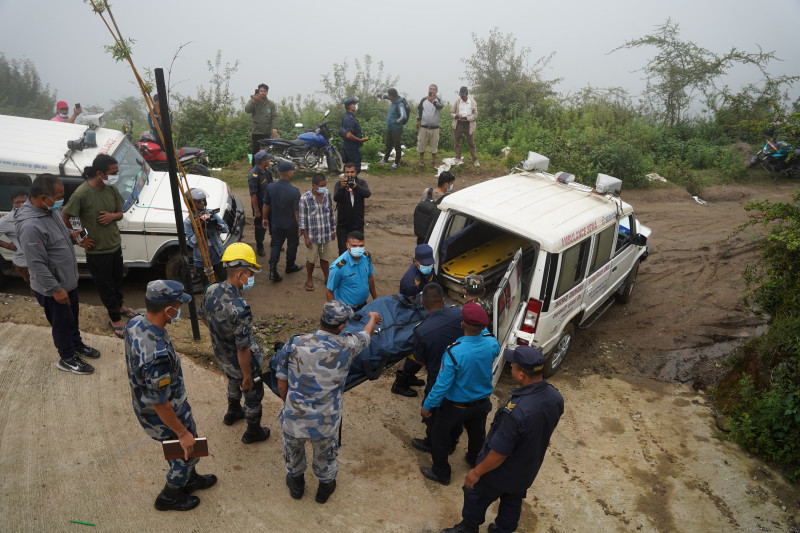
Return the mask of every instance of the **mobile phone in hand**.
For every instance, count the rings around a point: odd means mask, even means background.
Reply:
[[[77,241],[79,242],[81,241],[88,236],[88,230],[84,228],[84,229],[81,230],[77,237]]]

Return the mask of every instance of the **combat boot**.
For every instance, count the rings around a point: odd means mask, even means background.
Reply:
[[[398,370],[396,373],[396,378],[391,388],[391,392],[405,397],[415,397],[418,395],[417,391],[410,388],[408,382],[408,377],[404,375]]]
[[[326,483],[320,482],[315,498],[315,501],[321,504],[327,503],[328,498],[332,495],[336,488],[336,483],[335,479],[331,481]]]
[[[463,523],[463,521],[460,523],[455,525],[454,527],[441,530],[440,533],[479,533],[479,526],[470,526]]]
[[[287,473],[286,478],[286,482],[288,489],[289,487],[290,495],[293,499],[301,499],[304,493],[305,483],[303,475],[297,476],[291,476],[291,474]]]
[[[175,488],[171,488],[166,484],[154,503],[155,508],[160,511],[174,510],[181,511],[188,511],[198,506],[200,502],[200,498],[186,493],[182,487]]]
[[[269,262],[269,279],[274,282],[278,282],[282,281],[282,277],[279,274],[277,270],[277,262]]]
[[[424,381],[426,380],[421,379],[416,376],[411,376],[409,377],[408,378],[408,386],[411,387],[415,387],[424,386],[426,382]]]
[[[267,427],[262,427],[259,422],[255,423],[248,423],[248,426],[241,439],[242,443],[248,444],[267,440],[270,435],[270,429]]]
[[[190,494],[196,490],[204,490],[211,487],[217,483],[217,478],[214,474],[200,475],[195,471],[193,470],[188,482],[183,489],[185,494]]]
[[[223,421],[223,425],[229,426],[233,425],[235,422],[244,418],[244,413],[243,409],[238,400],[228,399],[228,410],[224,416]]]

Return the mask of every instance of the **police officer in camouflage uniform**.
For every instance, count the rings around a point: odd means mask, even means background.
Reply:
[[[315,498],[318,503],[325,503],[336,488],[338,442],[337,433],[341,422],[343,390],[350,366],[356,356],[368,346],[376,325],[382,322],[378,312],[369,312],[369,321],[361,332],[341,334],[348,319],[354,315],[352,309],[340,300],[331,300],[323,305],[320,328],[312,333],[293,337],[278,351],[276,376],[279,390],[284,406],[279,417],[283,433],[283,446],[287,472],[286,481],[291,496],[296,499],[302,498],[305,486],[304,475],[306,467],[305,442],[310,439],[313,449],[313,470],[320,482]]]
[[[182,304],[190,301],[191,297],[183,291],[183,284],[170,280],[157,280],[148,283],[145,298],[146,316],[138,315],[130,320],[124,329],[125,355],[134,413],[147,434],[157,441],[178,440],[185,453],[184,459],[168,460],[169,466],[166,484],[155,501],[155,508],[159,510],[190,510],[199,504],[199,498],[190,494],[196,490],[208,489],[218,481],[214,474],[200,475],[194,470],[199,458],[190,458],[197,434],[183,379],[180,361],[165,329],[166,324],[174,322],[179,318]]]
[[[263,356],[257,341],[253,334],[253,319],[250,307],[243,297],[243,292],[253,287],[255,273],[260,272],[253,249],[245,243],[239,242],[230,245],[223,254],[222,263],[227,270],[227,280],[210,285],[205,289],[198,314],[208,327],[217,363],[228,379],[227,395],[228,399],[228,410],[224,416],[223,423],[229,426],[244,417],[247,422],[247,429],[240,440],[246,444],[263,441],[269,437],[270,429],[261,426],[264,386],[261,376]],[[244,411],[240,403],[244,394]]]
[[[492,321],[492,309],[490,301],[485,298],[486,292],[485,282],[483,276],[476,274],[466,275],[464,282],[464,289],[463,296],[466,301],[464,303],[474,302],[480,306],[488,314],[490,325]]]

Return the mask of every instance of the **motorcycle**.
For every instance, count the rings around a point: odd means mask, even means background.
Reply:
[[[761,150],[751,157],[749,164],[751,168],[759,164],[768,172],[781,173],[788,175],[795,174],[800,174],[800,149],[795,148],[787,142],[782,140],[768,140]],[[764,132],[769,136],[773,135],[773,130],[768,130]]]
[[[136,147],[153,170],[164,171],[168,171],[167,154],[157,142],[153,134],[149,131],[145,131],[141,135]],[[210,163],[205,149],[193,147],[183,147],[178,150],[178,154],[181,165],[186,173],[191,174],[196,174],[210,177],[211,173],[207,166],[200,162]]]
[[[298,170],[308,171],[315,170],[320,166],[324,164],[330,172],[339,173],[343,171],[343,160],[337,149],[330,143],[331,133],[328,127],[328,122],[323,120],[330,114],[330,110],[326,110],[322,122],[316,128],[308,130],[301,134],[294,140],[279,138],[262,139],[258,141],[262,148],[273,155],[272,163],[274,167],[285,160],[294,163]],[[303,124],[296,124],[296,127],[302,128]]]

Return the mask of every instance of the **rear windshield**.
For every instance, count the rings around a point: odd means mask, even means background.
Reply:
[[[147,180],[150,169],[140,154],[127,138],[123,138],[119,146],[115,151],[113,156],[117,161],[119,165],[118,181],[114,186],[119,190],[124,202],[123,211],[125,211],[138,201],[138,196]]]

